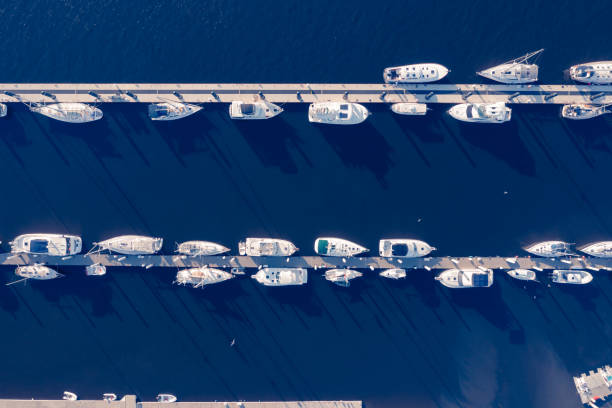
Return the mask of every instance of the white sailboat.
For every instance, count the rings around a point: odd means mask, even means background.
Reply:
[[[161,250],[163,243],[163,239],[161,238],[135,235],[124,235],[105,240],[93,244],[100,250],[107,250],[126,255],[151,255]]]
[[[544,49],[537,50],[539,51],[532,52],[520,57],[481,71],[477,72],[477,74],[491,80],[506,84],[521,84],[535,82],[538,80],[538,65],[529,63],[529,60],[537,56],[542,53]]]
[[[479,123],[502,123],[510,121],[511,117],[511,109],[507,107],[504,102],[498,102],[494,103],[468,103],[458,104],[451,107],[447,112],[455,119],[466,122]]]
[[[7,114],[7,108],[6,104],[0,103],[0,117],[5,117]]]
[[[309,122],[324,124],[332,124],[345,125],[358,124],[364,122],[370,114],[367,108],[362,105],[357,103],[341,102],[316,102],[309,105],[308,116]]]
[[[357,255],[369,251],[367,248],[355,243],[344,239],[331,237],[320,237],[315,240],[314,247],[315,252],[320,255],[329,256],[348,257]]]
[[[239,242],[239,255],[256,256],[289,256],[296,252],[298,249],[294,244],[287,240],[268,238],[246,238],[246,240]]]
[[[591,256],[605,258],[612,258],[612,241],[600,241],[602,242],[597,242],[589,244],[578,249],[581,251]]]
[[[102,112],[99,108],[83,103],[55,103],[51,104],[41,104],[30,106],[30,110],[32,111],[57,120],[70,123],[85,123],[95,121],[100,119],[104,116]]]
[[[414,239],[383,239],[379,241],[379,254],[383,257],[395,257],[410,258],[426,256],[434,250],[437,249],[423,241]]]
[[[515,279],[527,281],[535,281],[536,279],[536,274],[534,271],[527,269],[514,269],[507,271],[508,275]]]
[[[450,72],[447,68],[440,64],[434,63],[419,63],[393,67],[385,68],[383,72],[383,78],[386,83],[422,83],[433,82],[442,79]]]
[[[339,286],[346,287],[350,287],[350,280],[360,277],[363,275],[362,273],[354,270],[348,269],[332,269],[325,272],[325,279]]]
[[[557,257],[561,256],[574,255],[573,251],[571,249],[571,244],[561,241],[545,241],[543,242],[536,243],[524,248],[524,250],[535,255],[546,257]]]
[[[39,280],[49,280],[65,276],[49,267],[45,266],[41,264],[34,264],[32,265],[20,266],[15,269],[15,274],[23,279],[8,283],[7,286],[30,279]]]
[[[185,103],[181,102],[167,101],[168,102],[153,103],[148,106],[148,114],[150,119],[156,121],[167,121],[179,119],[187,117],[203,109],[202,107],[198,105]]]
[[[179,244],[176,252],[183,255],[194,256],[211,256],[221,254],[230,251],[230,249],[222,245],[213,242],[193,240],[191,241],[187,241]]]
[[[264,100],[260,100],[252,102],[233,101],[229,107],[229,114],[232,119],[243,120],[260,120],[273,118],[283,112],[283,109],[277,105]]]
[[[562,117],[569,119],[576,120],[588,119],[600,116],[612,112],[607,108],[612,105],[603,105],[581,104],[568,104],[562,106],[561,113]]]
[[[590,273],[582,270],[553,270],[552,275],[552,282],[556,283],[565,284],[587,284],[592,281],[593,277]]]
[[[569,72],[572,80],[579,82],[591,84],[608,84],[612,83],[612,61],[598,61],[596,62],[592,62],[575,65],[570,68]]]
[[[401,102],[399,103],[395,103],[391,105],[391,109],[394,113],[402,115],[417,116],[421,116],[426,115],[428,109],[427,104],[423,103],[415,103]]]
[[[406,271],[405,269],[397,268],[391,268],[380,272],[379,275],[386,278],[393,279],[398,280],[396,279],[401,279],[406,277]]]
[[[176,281],[174,281],[180,285],[185,285],[190,284],[195,288],[222,282],[234,278],[232,274],[219,269],[206,267],[195,267],[197,268],[192,268],[180,270],[177,272]]]
[[[54,256],[65,256],[78,254],[82,248],[82,241],[80,236],[60,234],[33,233],[20,235],[10,242],[11,250],[12,253],[23,253],[42,254]]]
[[[308,274],[307,269],[303,268],[262,268],[255,274],[250,277],[265,286],[279,286],[302,285],[307,283]]]
[[[451,288],[466,288],[489,287],[493,284],[493,271],[489,269],[485,271],[478,269],[451,269],[441,272],[435,279],[438,281],[444,286]]]

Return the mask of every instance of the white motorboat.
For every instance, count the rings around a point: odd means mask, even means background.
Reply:
[[[15,274],[25,279],[44,280],[50,280],[64,276],[51,268],[40,264],[35,264],[33,265],[20,266],[15,269]]]
[[[116,400],[117,399],[117,395],[113,393],[104,393],[103,396],[103,400],[107,402],[111,402]]]
[[[588,119],[600,116],[607,113],[611,113],[612,111],[606,109],[611,105],[603,105],[581,104],[569,104],[567,105],[563,105],[561,112],[562,117],[569,119],[576,120]]]
[[[511,109],[507,107],[504,102],[498,102],[494,103],[465,103],[452,106],[447,112],[454,118],[461,121],[476,123],[502,123],[510,121],[511,117]]]
[[[199,241],[196,240],[192,241],[187,241],[179,244],[176,252],[183,255],[194,256],[211,256],[221,254],[230,251],[230,249],[222,245],[216,243],[205,241]]]
[[[450,72],[447,68],[440,64],[434,63],[421,63],[385,68],[383,74],[383,78],[386,83],[420,83],[433,82],[442,79]]]
[[[259,120],[272,118],[283,112],[283,109],[277,105],[264,100],[257,101],[248,103],[240,101],[233,101],[229,107],[229,114],[232,119],[243,120]]]
[[[5,117],[7,114],[7,108],[6,104],[0,103],[0,117]]]
[[[590,273],[582,270],[553,270],[552,275],[552,282],[556,283],[565,284],[587,284],[592,281],[593,277]]]
[[[310,122],[325,124],[334,124],[345,125],[358,124],[364,122],[370,114],[367,108],[362,105],[357,103],[341,102],[316,102],[309,105],[308,118]]]
[[[65,256],[78,254],[82,248],[82,241],[80,236],[59,234],[36,233],[32,234],[24,234],[17,237],[10,243],[12,253],[25,253],[42,254],[56,256]]]
[[[579,82],[591,84],[608,84],[612,83],[612,61],[600,61],[596,62],[591,62],[572,66],[569,71],[571,79]]]
[[[477,72],[477,74],[489,79],[506,84],[521,84],[535,82],[538,80],[538,65],[529,63],[529,59],[534,58],[544,51],[544,48],[537,51],[529,53],[521,57],[514,59],[493,67]]]
[[[104,116],[102,112],[99,108],[83,103],[56,103],[52,104],[42,104],[31,106],[29,110],[60,121],[72,123],[83,123],[95,121],[100,119]]]
[[[184,269],[178,271],[175,282],[181,285],[191,284],[195,288],[222,282],[233,278],[232,274],[219,269],[206,267],[197,267],[195,268]]]
[[[169,121],[184,118],[193,114],[201,110],[202,106],[180,102],[168,101],[169,102],[153,103],[148,106],[148,114],[150,119],[156,121]]]
[[[597,242],[589,244],[578,249],[581,251],[591,256],[604,258],[608,258],[612,257],[612,241],[600,241],[602,242]]]
[[[339,286],[346,287],[350,287],[350,280],[360,277],[363,275],[362,273],[354,270],[348,269],[332,269],[325,272],[325,279]]]
[[[133,235],[124,235],[105,240],[100,242],[94,243],[100,250],[107,250],[126,255],[151,255],[161,250],[163,243],[163,239],[161,238]]]
[[[78,398],[76,394],[72,392],[68,391],[64,391],[62,398],[64,400],[72,401],[76,401]]]
[[[387,269],[379,273],[379,275],[383,277],[398,280],[396,279],[401,279],[406,277],[406,271],[405,269],[397,268],[390,268],[392,269]]]
[[[289,256],[296,252],[298,249],[294,244],[287,240],[268,238],[246,238],[246,240],[239,242],[239,255],[256,256]]]
[[[451,269],[441,272],[435,279],[443,285],[450,288],[466,288],[489,287],[493,284],[493,271],[489,269],[485,271],[478,269]]]
[[[161,393],[163,394],[158,394],[156,398],[157,402],[162,403],[172,403],[177,401],[177,397],[171,394],[165,394]]]
[[[571,249],[571,244],[561,241],[546,241],[542,242],[536,243],[524,248],[524,250],[532,254],[544,257],[556,257],[561,256],[574,255]]]
[[[102,276],[106,274],[106,268],[105,266],[98,263],[97,263],[86,266],[86,276]]]
[[[536,274],[534,271],[527,269],[513,269],[508,271],[507,270],[507,274],[513,278],[520,280],[528,281],[532,281],[536,280]]]
[[[367,248],[355,243],[341,238],[325,237],[320,237],[315,240],[314,247],[315,252],[320,255],[329,256],[348,257],[357,255],[369,251]]]
[[[426,243],[426,242],[414,239],[383,239],[379,241],[379,255],[385,257],[397,257],[410,258],[426,256],[434,250],[437,249]]]
[[[406,115],[419,116],[426,115],[428,109],[427,104],[423,103],[411,103],[403,102],[401,103],[395,103],[391,105],[391,109],[394,113],[402,115]]]
[[[262,268],[255,274],[250,277],[265,286],[279,286],[302,285],[307,283],[308,273],[307,269],[303,268]]]

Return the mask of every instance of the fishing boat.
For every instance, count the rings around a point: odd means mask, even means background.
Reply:
[[[100,250],[107,250],[126,255],[151,255],[161,250],[163,243],[163,239],[161,238],[135,235],[124,235],[105,240],[93,244]]]
[[[76,401],[78,398],[76,394],[72,392],[68,391],[64,391],[62,398],[63,400],[72,401]]]
[[[540,48],[540,50],[526,54],[520,57],[481,71],[477,72],[478,75],[505,84],[521,84],[535,82],[538,80],[538,65],[529,62],[529,60],[538,56],[545,50]]]
[[[325,279],[339,286],[346,287],[350,287],[350,280],[357,278],[362,276],[362,273],[354,270],[348,269],[332,269],[325,272]]]
[[[262,268],[255,274],[250,277],[265,286],[279,286],[302,285],[307,283],[308,274],[307,269],[303,268]]]
[[[41,104],[30,106],[30,110],[53,119],[70,123],[85,123],[95,121],[100,119],[104,116],[102,112],[99,108],[83,103],[55,103],[53,104]]]
[[[192,268],[180,270],[177,273],[175,282],[181,285],[185,285],[190,284],[195,288],[222,282],[234,278],[232,274],[219,269],[206,267],[195,267],[197,268]]]
[[[437,249],[426,243],[426,242],[414,239],[383,239],[379,241],[379,255],[385,257],[395,257],[410,258],[426,256],[434,250]]]
[[[20,235],[10,242],[11,250],[12,253],[23,253],[42,254],[54,256],[65,256],[79,254],[82,248],[82,241],[81,237],[73,235],[38,233]]]
[[[581,104],[568,104],[562,106],[561,112],[561,116],[568,119],[577,120],[588,119],[600,116],[607,113],[611,113],[611,111],[607,108],[611,105],[603,105]]]
[[[294,244],[287,240],[268,238],[246,238],[246,240],[239,242],[239,255],[256,256],[289,256],[296,252],[298,249]]]
[[[593,277],[590,273],[582,270],[553,270],[552,275],[552,282],[562,284],[587,284],[592,281]]]
[[[314,247],[315,252],[320,255],[329,256],[350,257],[369,251],[367,248],[355,243],[341,238],[325,237],[320,237],[315,240]]]
[[[7,114],[7,108],[6,104],[0,103],[0,117],[5,117]]]
[[[171,394],[158,394],[156,398],[157,402],[160,403],[172,403],[177,401],[177,397]]]
[[[44,280],[49,280],[57,278],[64,276],[51,268],[40,264],[35,264],[33,265],[20,266],[15,269],[15,274],[25,279]]]
[[[317,102],[309,104],[308,116],[309,122],[324,124],[332,124],[345,125],[358,124],[364,122],[371,113],[362,105],[357,103],[341,102]]]
[[[98,263],[97,263],[90,265],[86,266],[86,276],[102,276],[106,274],[106,268],[105,266]]]
[[[534,271],[527,269],[514,269],[507,271],[508,275],[515,279],[527,281],[532,281],[536,280],[536,274]]]
[[[117,395],[113,393],[104,393],[103,396],[103,400],[107,402],[111,402],[117,400]]]
[[[600,241],[602,242],[597,242],[589,244],[579,248],[580,251],[585,253],[591,256],[605,258],[612,258],[612,241]]]
[[[201,110],[202,106],[180,102],[168,101],[169,102],[153,103],[148,106],[148,114],[150,119],[156,121],[167,121],[179,119],[187,117]]]
[[[248,103],[240,101],[233,101],[229,107],[229,114],[232,119],[243,120],[260,120],[273,118],[283,112],[283,109],[277,105],[264,100],[257,101]]]
[[[195,240],[191,241],[187,241],[179,244],[176,252],[183,255],[194,256],[211,256],[221,254],[230,251],[230,249],[222,245],[216,243],[205,241],[200,241]]]
[[[467,288],[490,287],[493,283],[493,271],[489,269],[485,271],[478,269],[451,269],[441,272],[435,279],[438,281],[444,286],[451,288]]]
[[[393,67],[385,68],[383,72],[383,78],[386,83],[422,83],[433,82],[442,79],[450,72],[447,68],[440,64],[434,63],[419,63]]]
[[[612,84],[612,61],[599,61],[597,62],[592,62],[575,65],[571,67],[569,71],[571,79],[578,82],[593,84]]]
[[[391,105],[391,109],[394,113],[402,115],[417,116],[421,116],[426,115],[428,109],[427,104],[421,103],[411,103],[403,102],[401,103],[395,103]]]
[[[401,279],[406,277],[406,271],[405,269],[397,268],[391,268],[380,272],[379,275],[386,278],[393,279],[398,280],[396,279]]]
[[[561,241],[545,241],[543,242],[536,243],[524,248],[524,250],[532,254],[544,257],[556,257],[560,256],[575,255],[571,249],[571,244]]]
[[[480,123],[503,123],[511,120],[511,109],[507,107],[504,102],[497,102],[495,103],[465,103],[455,105],[448,110],[448,113],[454,118],[463,122]]]

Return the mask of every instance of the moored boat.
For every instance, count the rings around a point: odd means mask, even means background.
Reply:
[[[612,257],[612,241],[600,241],[602,242],[597,242],[589,244],[579,248],[580,251],[592,256],[604,258],[608,258]]]
[[[395,103],[391,105],[391,109],[394,113],[402,115],[421,116],[426,114],[428,109],[427,104],[421,103],[412,103],[403,102],[399,103]]]
[[[177,401],[177,397],[171,394],[167,394],[161,393],[157,395],[156,399],[158,403],[172,403]]]
[[[447,68],[440,64],[434,63],[421,63],[417,64],[412,64],[393,67],[385,68],[383,72],[383,78],[386,83],[420,83],[433,82],[442,79],[450,72]]]
[[[454,118],[461,121],[475,123],[503,123],[511,120],[511,109],[502,102],[498,102],[494,103],[465,103],[452,106],[447,112]]]
[[[148,106],[148,114],[150,119],[156,121],[167,121],[179,119],[187,117],[201,110],[202,106],[180,102],[169,101],[167,102],[153,103]]]
[[[76,401],[78,398],[76,394],[72,392],[68,391],[64,391],[62,398],[64,400],[72,401]]]
[[[367,248],[355,243],[344,239],[331,237],[320,237],[315,240],[314,247],[315,252],[320,255],[329,256],[350,257],[369,251]]]
[[[40,104],[31,106],[30,110],[56,120],[71,123],[85,123],[95,121],[100,119],[104,116],[102,112],[99,108],[83,103],[55,103],[53,104]]]
[[[283,109],[279,106],[265,100],[260,100],[252,102],[233,101],[229,107],[229,114],[232,119],[243,120],[260,120],[273,118],[283,112]]]
[[[279,286],[302,285],[307,283],[308,273],[307,269],[303,268],[262,268],[255,274],[250,277],[265,286]]]
[[[17,237],[10,243],[12,253],[25,253],[42,254],[54,256],[65,256],[78,254],[82,248],[82,241],[80,236],[60,234],[34,233],[30,234],[24,234]]]
[[[536,243],[524,248],[524,250],[532,254],[544,257],[555,257],[560,256],[575,255],[571,249],[571,244],[561,241],[545,241],[543,242]]]
[[[379,241],[379,255],[385,257],[397,257],[410,258],[426,256],[434,250],[436,249],[423,241],[414,239],[383,239]]]
[[[350,287],[350,280],[357,278],[362,276],[362,273],[354,270],[348,269],[331,269],[325,272],[325,279],[339,286],[346,287]]]
[[[371,113],[362,104],[346,102],[316,102],[309,105],[308,116],[309,122],[324,124],[334,124],[345,125],[358,124],[364,122]]]
[[[268,238],[247,238],[243,241],[239,242],[239,255],[256,256],[289,256],[296,252],[298,249],[294,244],[287,240]]]
[[[563,105],[561,112],[561,116],[568,119],[577,120],[588,119],[600,116],[607,113],[611,113],[611,111],[607,109],[609,105],[576,104]]]
[[[608,84],[612,83],[612,61],[599,61],[595,62],[590,62],[572,66],[569,71],[571,79],[579,82],[591,84]]]
[[[221,282],[234,278],[232,274],[219,269],[207,267],[196,267],[194,268],[185,269],[177,271],[176,281],[174,281],[180,285],[185,285],[189,284],[196,288]]]
[[[466,288],[489,287],[493,284],[493,271],[489,269],[485,271],[478,269],[451,269],[441,272],[435,279],[438,281],[444,286],[451,288]]]
[[[380,272],[379,275],[386,278],[393,279],[398,280],[396,279],[401,279],[406,277],[406,271],[405,269],[397,268],[391,268]]]
[[[521,84],[534,82],[538,80],[538,65],[529,63],[529,59],[534,58],[545,50],[541,49],[537,51],[529,53],[523,56],[481,71],[477,72],[477,74],[491,80],[506,84]]]
[[[51,268],[40,264],[35,264],[33,265],[20,266],[15,269],[15,274],[25,279],[44,280],[49,280],[64,276]]]
[[[5,117],[7,114],[7,108],[6,104],[0,103],[0,117]]]
[[[230,251],[230,249],[220,244],[212,242],[204,241],[193,240],[191,241],[187,241],[179,244],[176,252],[183,255],[194,256],[211,256],[221,254]]]
[[[124,235],[105,240],[100,242],[94,243],[100,250],[107,250],[126,255],[151,255],[161,250],[163,243],[163,239],[161,238],[135,235]]]
[[[106,274],[106,268],[105,266],[98,263],[97,263],[90,265],[86,266],[86,276],[102,276]]]
[[[111,402],[116,400],[117,399],[117,395],[113,393],[104,393],[103,396],[103,400],[107,402]]]
[[[552,282],[556,283],[565,284],[587,284],[592,281],[593,277],[590,273],[582,270],[553,270],[552,275]]]
[[[508,275],[515,279],[527,281],[532,281],[536,280],[536,274],[534,271],[527,269],[514,269],[507,271]]]

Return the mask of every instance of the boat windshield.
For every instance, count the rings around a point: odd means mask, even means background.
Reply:
[[[406,256],[408,253],[408,246],[405,244],[393,244],[391,248],[391,252],[393,256]]]
[[[253,104],[242,104],[241,107],[241,113],[245,115],[253,115],[255,112],[255,105]]]
[[[476,274],[475,273],[472,277],[473,286],[476,287],[484,287],[488,286],[489,282],[489,279],[488,274],[480,273]]]
[[[30,252],[35,253],[48,253],[48,241],[46,240],[35,239],[30,242]]]

